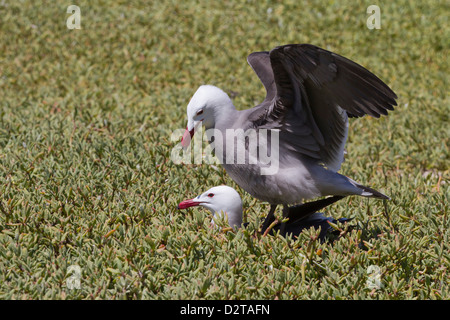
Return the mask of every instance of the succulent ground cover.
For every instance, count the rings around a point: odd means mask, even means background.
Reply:
[[[380,4],[381,29],[367,28],[369,1],[199,1],[79,1],[81,29],[67,29],[67,3],[58,1],[2,1],[0,10],[0,299],[449,299],[449,104],[448,95],[449,51],[448,4],[443,1],[398,1]],[[258,235],[256,231],[270,207],[248,195],[229,178],[222,167],[205,164],[180,165],[171,161],[171,152],[179,140],[172,140],[172,132],[186,127],[186,105],[199,84],[215,84],[229,93],[238,109],[250,108],[264,99],[264,89],[246,62],[247,54],[289,43],[312,43],[352,59],[375,73],[398,94],[398,106],[388,117],[351,119],[346,159],[340,172],[393,198],[388,202],[351,196],[325,209],[327,216],[354,218],[352,231],[341,225],[334,226],[343,234],[332,242],[319,243],[316,230],[308,230],[295,239]],[[235,187],[242,196],[248,228],[234,232],[218,232],[210,227],[210,213],[197,208],[179,212],[176,204],[220,183]],[[79,266],[78,283],[72,283],[74,266]]]

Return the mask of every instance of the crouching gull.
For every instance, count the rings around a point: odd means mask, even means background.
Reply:
[[[277,205],[283,205],[283,215],[287,217],[288,205],[297,204],[307,199],[330,195],[356,195],[384,199],[390,199],[385,195],[338,173],[344,158],[344,148],[348,132],[348,117],[361,117],[367,114],[377,118],[388,113],[396,104],[397,95],[376,76],[360,65],[342,56],[310,44],[293,44],[276,47],[269,52],[254,52],[246,59],[261,81],[267,92],[265,100],[254,108],[238,111],[227,94],[217,87],[210,85],[200,86],[187,105],[187,127],[180,144],[187,149],[197,127],[202,124],[216,155],[232,179],[241,187],[257,199],[268,202],[271,206],[269,216],[273,215]],[[235,160],[240,156],[237,146],[227,148],[226,143],[232,144],[225,133],[230,130],[249,132],[245,138],[244,163]],[[257,133],[257,149],[270,151],[274,163],[268,163],[258,152],[256,161],[254,149],[249,147],[252,137],[251,130]],[[266,136],[258,133],[266,130]],[[275,163],[275,171],[271,166]]]
[[[178,204],[178,209],[184,209],[195,206],[202,206],[210,210],[214,217],[210,223],[215,224],[214,220],[224,214],[228,224],[234,229],[242,227],[242,219],[243,213],[241,197],[236,190],[228,186],[218,186],[210,189],[195,198],[182,201]],[[321,213],[316,211],[325,207],[342,198],[343,197],[337,196],[336,197],[319,200],[302,205],[289,207],[288,216],[289,220],[285,228],[285,234],[294,236],[298,236],[304,229],[308,229],[312,227],[317,228],[321,227],[321,231],[319,235],[319,240],[324,240],[327,233],[333,229],[328,222],[336,224],[338,222],[344,223],[351,220],[347,218],[334,219],[330,217],[326,217]],[[263,234],[272,233],[280,229],[280,223],[275,218],[271,221],[271,228],[264,227],[259,231]]]

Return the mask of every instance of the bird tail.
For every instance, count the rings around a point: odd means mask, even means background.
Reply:
[[[362,190],[362,191],[361,195],[363,196],[382,199],[388,200],[391,200],[391,198],[369,187],[365,186],[362,185],[355,182],[355,186]]]

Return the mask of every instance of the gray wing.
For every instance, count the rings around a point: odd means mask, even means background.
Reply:
[[[271,101],[276,95],[276,88],[274,76],[270,60],[269,52],[265,51],[266,52],[256,52],[252,53],[247,57],[247,61],[252,68],[258,76],[266,90],[267,94],[265,100]]]
[[[279,46],[269,52],[261,52],[250,55],[248,61],[262,82],[267,91],[266,99],[258,106],[252,109],[249,116],[249,127],[272,129],[280,129],[280,143],[284,143],[289,149],[309,156],[316,159],[332,170],[338,171],[343,160],[344,150],[348,129],[348,116],[360,117],[367,114],[378,118],[381,114],[386,115],[388,110],[393,110],[397,97],[393,91],[370,71],[350,60],[331,52],[309,44]]]

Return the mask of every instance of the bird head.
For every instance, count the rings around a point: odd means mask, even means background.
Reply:
[[[203,125],[207,129],[214,128],[218,114],[222,113],[228,107],[233,105],[231,100],[227,94],[219,88],[211,85],[201,85],[192,97],[187,107],[187,115],[188,121],[186,130],[181,141],[182,148],[187,148],[198,126]]]
[[[236,227],[240,227],[242,223],[242,202],[241,198],[235,189],[227,186],[218,186],[212,188],[201,194],[195,198],[183,201],[178,205],[178,209],[184,209],[195,206],[201,206],[207,208],[213,213],[215,218],[220,217],[224,212],[227,216],[229,225],[234,228]]]

